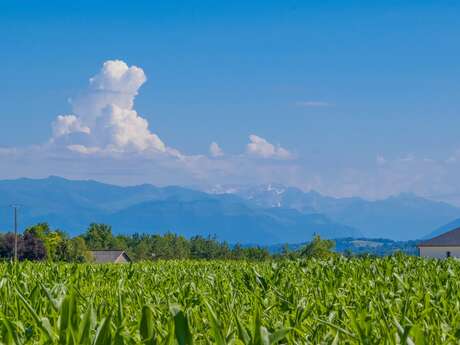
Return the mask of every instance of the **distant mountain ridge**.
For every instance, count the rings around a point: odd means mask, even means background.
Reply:
[[[337,198],[324,196],[314,191],[305,192],[301,189],[274,184],[255,186],[219,186],[210,192],[215,193],[228,193],[237,195],[261,207],[293,208],[305,214],[316,213],[322,214],[334,221],[357,229],[369,238],[389,238],[395,240],[408,240],[422,238],[444,224],[460,217],[460,209],[447,203],[429,200],[412,194],[406,193],[380,200],[370,201],[357,197]]]
[[[21,179],[0,181],[0,205],[21,204],[20,221],[22,228],[40,222],[48,222],[52,227],[56,227],[73,234],[82,233],[91,222],[102,222],[112,225],[115,232],[124,233],[144,232],[149,233],[163,233],[169,231],[188,236],[197,235],[216,235],[218,239],[233,242],[256,242],[262,244],[308,241],[315,232],[325,237],[361,236],[360,232],[354,228],[332,221],[322,214],[305,214],[293,209],[282,210],[270,208],[266,209],[234,195],[216,195],[181,187],[156,187],[152,185],[142,185],[130,187],[116,186],[93,181],[75,181],[53,176],[45,179]],[[11,219],[5,208],[0,215],[0,229],[7,230],[12,228]]]
[[[75,181],[53,176],[45,179],[0,180],[0,229],[4,231],[12,229],[11,212],[5,206],[13,203],[22,205],[20,212],[20,224],[22,228],[40,222],[48,222],[52,227],[59,228],[74,235],[82,233],[91,222],[103,222],[111,225],[116,233],[163,233],[169,231],[187,236],[200,235],[216,235],[218,239],[231,242],[267,244],[282,243],[298,243],[308,241],[315,233],[327,238],[362,237],[401,240],[422,238],[440,226],[460,217],[460,209],[445,203],[433,201],[408,194],[404,194],[377,201],[370,201],[359,198],[336,198],[325,196],[313,191],[305,192],[299,189],[275,184],[256,186],[219,186],[207,192],[177,186],[159,187],[147,184],[128,187],[117,186],[93,181]]]

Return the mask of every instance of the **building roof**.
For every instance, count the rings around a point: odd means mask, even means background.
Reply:
[[[460,246],[460,227],[455,229],[447,232],[426,241],[421,242],[418,246],[419,247],[450,246]]]
[[[124,251],[120,250],[95,250],[90,252],[92,255],[95,263],[114,263],[118,261],[121,257],[125,259],[127,261],[132,261],[129,257]]]

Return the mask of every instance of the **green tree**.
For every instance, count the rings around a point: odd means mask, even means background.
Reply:
[[[97,250],[114,249],[115,247],[115,243],[114,238],[112,234],[112,229],[109,225],[92,223],[87,230],[83,237],[87,247],[93,250]]]
[[[270,254],[268,250],[265,248],[257,246],[258,247],[252,247],[244,248],[244,258],[248,260],[262,261],[267,259],[270,258]]]
[[[67,241],[68,245],[68,261],[73,262],[84,262],[91,261],[91,257],[90,253],[87,249],[87,247],[85,241],[82,237],[75,237]]]
[[[43,242],[46,252],[46,257],[50,260],[59,260],[58,249],[62,246],[66,239],[66,234],[59,230],[51,230],[48,223],[40,223],[26,229],[24,234],[30,234],[39,239]]]
[[[244,257],[244,250],[240,244],[238,243],[232,248],[231,253],[231,258],[234,259],[243,259]]]
[[[190,257],[190,244],[188,240],[184,237],[176,234],[171,233],[167,233],[162,236],[157,235],[154,239],[152,247],[152,253],[156,258],[173,259],[184,259]]]
[[[335,246],[335,242],[331,240],[323,240],[319,235],[315,235],[312,241],[302,248],[299,254],[304,257],[308,257],[323,258],[332,255],[332,250]]]

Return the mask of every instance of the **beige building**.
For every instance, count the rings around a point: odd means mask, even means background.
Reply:
[[[418,246],[419,252],[419,257],[436,258],[444,258],[453,257],[460,258],[460,228],[457,228],[428,240],[420,243]]]
[[[94,263],[128,263],[132,261],[124,251],[120,250],[95,250],[90,252]]]

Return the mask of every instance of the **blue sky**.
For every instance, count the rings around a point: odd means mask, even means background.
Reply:
[[[200,1],[116,2],[80,1],[74,2],[5,2],[0,3],[0,59],[4,83],[0,83],[1,107],[0,146],[5,150],[1,178],[55,174],[76,178],[92,178],[118,183],[141,183],[202,185],[234,183],[277,182],[315,189],[331,195],[357,195],[373,198],[404,192],[412,192],[433,198],[456,202],[460,189],[456,177],[460,169],[456,163],[460,147],[459,128],[460,26],[458,22],[459,5],[454,2],[428,1],[343,2],[339,1],[234,1],[230,2]],[[132,152],[127,153],[133,164],[147,164],[143,171],[125,171],[122,154],[97,154],[106,161],[104,169],[95,169],[90,157],[63,149],[36,149],[52,138],[51,125],[58,115],[73,114],[69,101],[86,92],[89,78],[96,75],[107,60],[122,60],[129,66],[139,66],[148,78],[139,88],[133,109],[149,122],[149,130],[170,148],[180,152],[182,163],[173,162],[175,158],[150,159],[144,155],[134,160]],[[248,150],[249,134],[262,138],[275,147],[274,155]],[[225,154],[217,158],[208,157],[208,146],[215,141]],[[290,158],[277,156],[277,147],[289,152]]]

